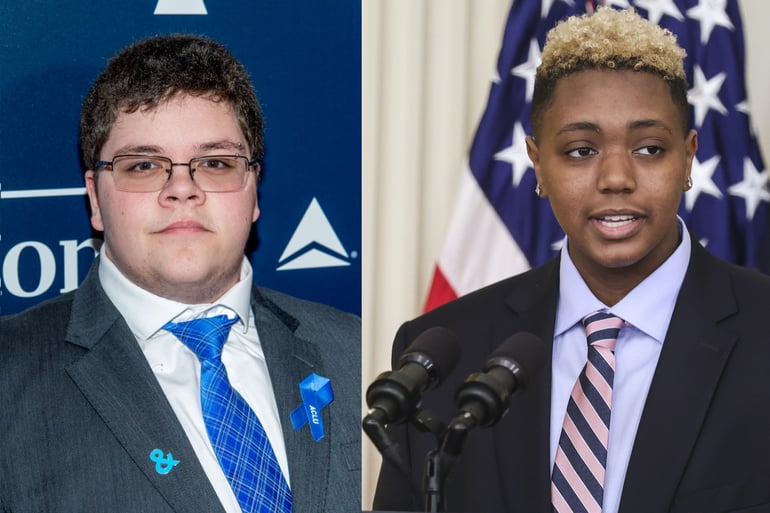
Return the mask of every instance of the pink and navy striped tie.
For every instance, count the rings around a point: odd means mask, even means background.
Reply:
[[[589,513],[601,513],[602,505],[610,422],[610,411],[615,365],[614,349],[617,337],[625,322],[612,314],[600,311],[589,314],[582,321],[586,331],[588,346],[588,360],[573,389],[568,405],[552,472],[552,508],[554,513],[582,512]]]

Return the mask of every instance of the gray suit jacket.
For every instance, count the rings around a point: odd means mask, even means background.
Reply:
[[[17,315],[0,319],[0,510],[7,512],[222,512],[222,508],[186,436],[125,321],[106,296],[98,280],[95,264],[79,289]],[[252,304],[283,426],[296,513],[360,511],[360,319],[334,309],[264,289],[253,288]],[[289,414],[301,401],[298,383],[312,372],[331,378],[336,399],[322,411],[326,437],[314,443],[307,426],[294,432]],[[165,475],[158,473],[149,455],[155,448],[181,462]]]

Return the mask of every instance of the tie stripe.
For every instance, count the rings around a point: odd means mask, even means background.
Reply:
[[[612,391],[615,363],[614,350],[617,337],[624,321],[616,316],[603,312],[595,312],[585,317],[582,322],[585,328],[588,347],[588,356],[586,364],[576,382],[569,400],[554,464],[552,479],[552,508],[554,513],[601,513],[609,434]]]
[[[194,352],[201,362],[201,404],[204,423],[215,454],[244,513],[291,512],[291,492],[281,470],[263,427],[258,418],[238,392],[231,387],[226,370],[221,360],[221,353],[231,327],[237,320],[222,315],[179,323],[168,322],[163,328],[169,331]]]

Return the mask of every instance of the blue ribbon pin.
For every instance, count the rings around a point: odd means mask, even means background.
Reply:
[[[291,414],[291,419],[292,425],[295,431],[308,423],[312,436],[316,442],[324,437],[323,420],[321,416],[321,410],[334,400],[334,395],[331,384],[330,379],[312,373],[299,384],[300,394],[303,401]]]
[[[179,460],[175,460],[170,452],[165,457],[162,450],[156,447],[149,455],[150,460],[156,463],[155,468],[156,472],[161,475],[167,475],[172,469],[175,466],[179,463]]]

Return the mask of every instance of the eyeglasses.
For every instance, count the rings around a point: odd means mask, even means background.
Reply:
[[[126,192],[157,192],[164,188],[170,177],[174,166],[188,166],[191,178],[203,192],[230,192],[242,189],[246,182],[247,173],[253,170],[258,178],[259,167],[257,159],[250,160],[240,155],[209,155],[193,158],[187,163],[176,163],[164,156],[144,155],[117,155],[110,161],[97,161],[94,167],[94,171],[112,171],[116,189]]]

